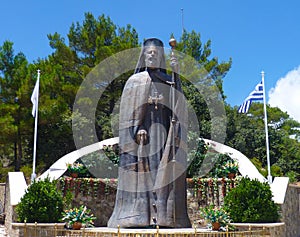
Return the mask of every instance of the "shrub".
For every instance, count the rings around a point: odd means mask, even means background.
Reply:
[[[5,183],[6,181],[8,172],[12,172],[14,171],[14,167],[10,166],[12,167],[3,167],[3,165],[1,161],[0,163],[0,181],[1,183]]]
[[[297,173],[294,171],[288,171],[285,175],[289,178],[289,182],[292,183],[297,182]]]
[[[20,222],[25,222],[25,221],[30,223],[34,222],[45,223],[50,223],[57,222],[61,219],[62,215],[63,207],[63,198],[61,193],[57,190],[56,181],[52,181],[48,178],[40,181],[34,181],[28,188],[24,195],[21,199],[20,203],[17,205],[16,210]]]
[[[278,221],[279,217],[279,207],[272,199],[272,193],[270,187],[268,183],[262,183],[257,180],[251,180],[248,178],[242,178],[240,182],[237,187],[233,188],[224,198],[224,207],[228,212],[233,222],[248,223],[263,223],[274,222]]]

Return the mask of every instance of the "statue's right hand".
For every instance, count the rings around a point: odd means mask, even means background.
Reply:
[[[136,136],[136,140],[139,145],[142,144],[144,144],[142,145],[146,144],[147,140],[147,131],[144,129],[142,129],[138,131]]]

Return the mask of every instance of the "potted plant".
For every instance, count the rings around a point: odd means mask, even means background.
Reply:
[[[66,222],[67,226],[72,228],[73,229],[79,229],[83,226],[88,227],[93,227],[94,223],[94,220],[97,218],[90,212],[92,211],[85,206],[81,205],[79,208],[75,207],[76,208],[72,208],[63,212],[63,216],[61,220]]]
[[[228,176],[228,178],[233,179],[231,178],[235,178],[235,177],[238,172],[238,164],[237,162],[232,160],[228,160],[223,166],[223,168],[225,172]]]
[[[211,224],[212,228],[212,230],[218,230],[222,227],[226,227],[231,221],[228,213],[221,207],[217,207],[213,205],[210,205],[203,208],[200,208],[200,213],[201,215],[207,222]]]
[[[67,165],[67,169],[69,172],[71,176],[71,177],[75,178],[78,177],[79,174],[82,174],[86,172],[86,167],[82,164],[78,162],[73,162],[75,163],[68,163]]]

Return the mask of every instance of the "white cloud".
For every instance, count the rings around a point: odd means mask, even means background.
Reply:
[[[269,100],[268,105],[269,103],[271,107],[277,107],[281,109],[282,111],[286,112],[294,119],[298,121],[300,121],[300,65],[299,67],[293,70],[288,72],[285,76],[279,79],[276,84],[275,88],[271,88],[269,92]]]

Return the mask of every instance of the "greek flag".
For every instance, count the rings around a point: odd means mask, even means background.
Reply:
[[[264,94],[263,88],[263,84],[261,81],[260,83],[256,85],[255,90],[250,93],[248,97],[244,100],[243,104],[239,107],[238,112],[241,113],[247,113],[249,109],[252,102],[252,101],[256,101],[263,100],[263,92]]]

